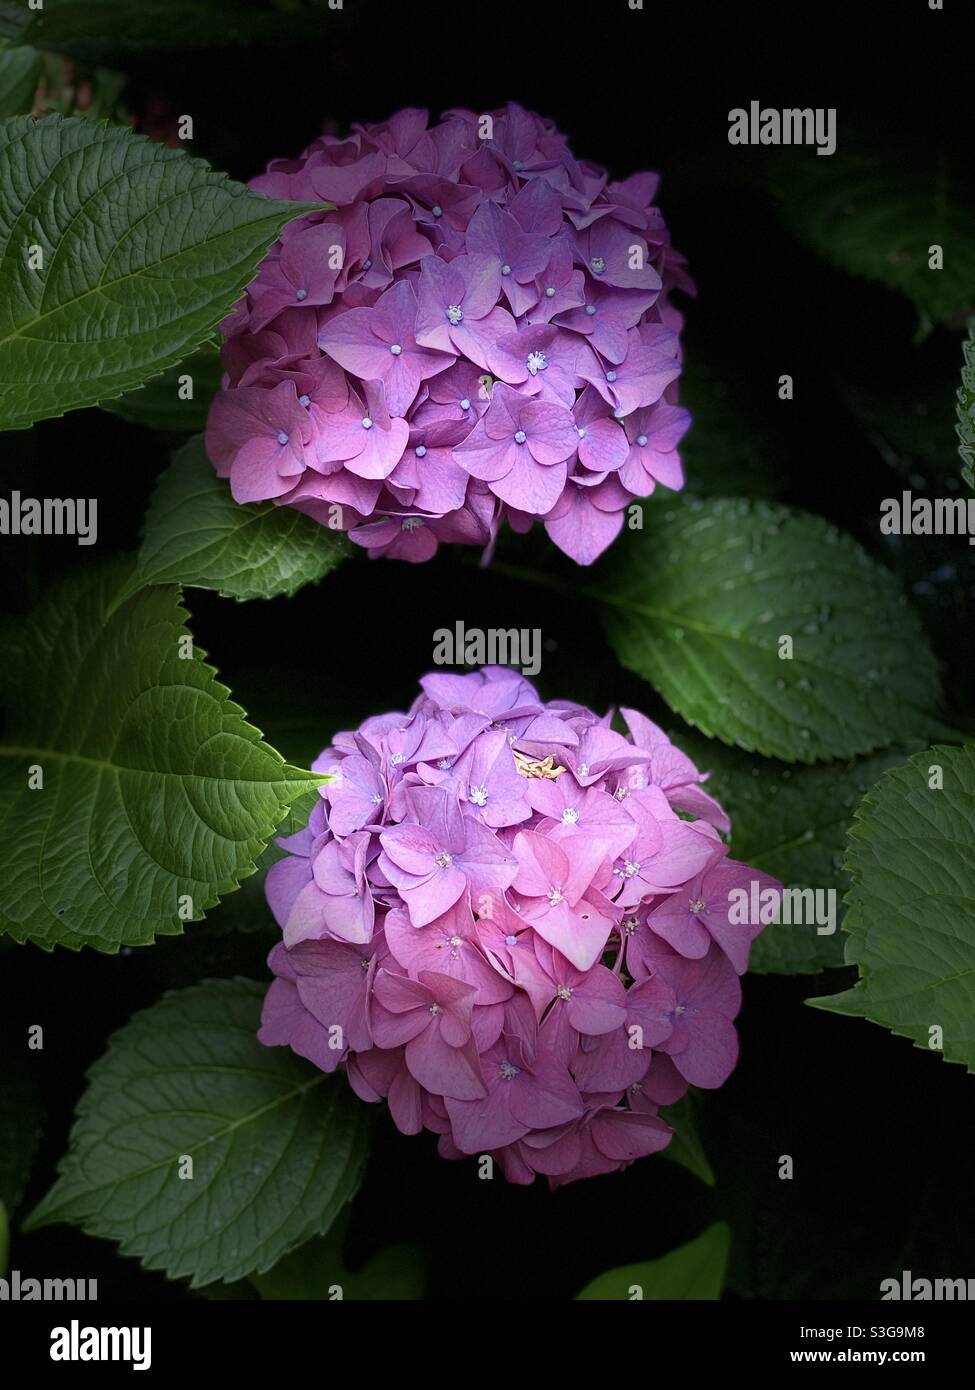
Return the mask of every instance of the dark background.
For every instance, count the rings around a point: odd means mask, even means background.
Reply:
[[[837,107],[838,135],[903,149],[908,161],[971,150],[971,43],[962,32],[963,2],[947,0],[945,13],[914,3],[654,4],[632,13],[623,0],[572,4],[380,3],[349,0],[324,41],[294,30],[280,45],[99,54],[130,75],[125,101],[149,129],[187,112],[195,118],[194,152],[244,180],[275,156],[295,156],[324,124],[383,118],[402,105],[489,110],[511,98],[557,120],[577,155],[605,164],[616,178],[647,167],[663,172],[661,207],[700,287],[684,332],[687,398],[697,419],[684,451],[691,490],[772,496],[830,517],[904,577],[943,661],[953,715],[971,716],[972,657],[965,641],[974,590],[969,552],[881,540],[877,527],[879,499],[959,471],[951,415],[961,359],[957,324],[915,342],[916,312],[905,298],[827,266],[785,231],[770,195],[763,151],[728,145],[728,110],[757,98],[765,106]],[[431,1298],[551,1299],[569,1297],[601,1270],[664,1253],[722,1216],[733,1226],[732,1297],[877,1297],[879,1280],[907,1268],[930,1277],[968,1277],[971,1267],[972,1082],[960,1071],[871,1025],[804,1008],[804,998],[842,988],[847,971],[828,977],[749,977],[741,1020],[742,1060],[729,1083],[703,1106],[704,1143],[719,1182],[713,1190],[661,1158],[556,1193],[477,1181],[472,1165],[440,1162],[431,1136],[405,1139],[381,1116],[366,1182],[354,1204],[348,1250],[351,1262],[405,1239],[427,1248]],[[296,599],[238,605],[197,590],[187,594],[193,632],[253,720],[291,761],[308,760],[336,729],[410,701],[431,660],[433,631],[461,619],[470,627],[541,627],[547,648],[538,685],[546,697],[635,706],[677,728],[645,684],[621,670],[582,606],[477,567],[474,556],[443,551],[430,565],[411,567],[357,557]],[[115,957],[2,950],[2,1028],[46,1022],[47,1047],[34,1061],[49,1119],[23,1211],[49,1187],[87,1066],[103,1051],[106,1035],[166,989],[220,973],[263,977],[269,934],[232,932],[233,897],[183,937]],[[58,573],[136,546],[145,503],[173,442],[96,410],[2,438],[3,491],[43,475],[46,495],[98,495],[100,544],[92,551],[65,540],[4,539],[0,575],[11,612],[22,612]],[[16,1239],[18,1267],[98,1276],[101,1296],[183,1296],[183,1291],[74,1231],[59,1227]],[[851,390],[872,392],[919,427],[920,436],[867,429],[851,404]],[[794,375],[796,400],[778,401],[777,378]],[[782,1154],[794,1157],[795,1180],[777,1179]],[[534,537],[531,563],[551,562]]]

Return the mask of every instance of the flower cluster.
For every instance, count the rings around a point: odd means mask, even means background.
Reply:
[[[224,326],[224,387],[213,404],[207,430],[208,456],[239,502],[272,499],[343,530],[371,553],[419,562],[431,557],[441,541],[493,546],[503,518],[521,532],[540,518],[554,543],[581,564],[589,564],[619,534],[627,504],[661,484],[679,489],[684,481],[677,446],[690,420],[676,404],[681,316],[668,300],[672,288],[693,289],[655,204],[658,176],[645,172],[615,183],[596,165],[575,159],[554,125],[512,104],[488,116],[455,109],[430,128],[426,111],[405,109],[383,123],[357,127],[347,139],[323,134],[296,160],[277,160],[252,186],[278,198],[331,204],[288,225]]]
[[[721,834],[730,824],[693,763],[643,714],[623,708],[627,737],[583,706],[561,701],[544,704],[528,680],[502,667],[464,675],[430,674],[410,711],[368,719],[357,732],[339,734],[314,767],[331,775],[304,831],[278,842],[288,852],[268,871],[266,897],[284,936],[268,958],[275,977],[267,995],[259,1037],[264,1044],[289,1046],[328,1073],[344,1064],[355,1092],[369,1102],[385,1099],[402,1132],[434,1131],[445,1158],[490,1153],[514,1183],[545,1174],[553,1184],[610,1171],[666,1146],[673,1132],[657,1112],[694,1086],[720,1087],[735,1065],[739,981],[760,924],[731,905],[777,884],[730,858]]]

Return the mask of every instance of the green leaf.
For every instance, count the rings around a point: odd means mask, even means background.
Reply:
[[[720,1298],[730,1245],[730,1228],[723,1223],[716,1223],[694,1240],[655,1260],[620,1267],[599,1276],[583,1288],[576,1300],[686,1300],[713,1301]]]
[[[0,36],[80,53],[108,49],[174,48],[284,42],[293,42],[295,24],[300,25],[302,42],[334,32],[344,19],[343,12],[330,9],[327,0],[255,0],[137,0],[48,0],[43,9],[29,10],[27,0],[0,0]]]
[[[242,882],[238,891],[218,905],[207,917],[208,927],[217,932],[237,931],[249,934],[258,933],[280,934],[267,902],[265,892],[266,875],[271,866],[287,854],[273,840],[258,857],[256,871]],[[292,805],[278,829],[278,836],[288,837],[305,828],[311,810],[319,799],[317,791],[304,794]]]
[[[363,1266],[352,1273],[345,1264],[343,1250],[349,1208],[336,1220],[327,1236],[309,1241],[279,1262],[269,1272],[251,1276],[251,1282],[264,1300],[312,1301],[361,1300],[390,1301],[417,1301],[423,1298],[426,1275],[426,1260],[423,1252],[413,1245],[401,1244],[382,1250]]]
[[[34,48],[27,46],[9,46],[0,39],[0,119],[28,112],[32,108],[41,72],[41,56]]]
[[[843,869],[847,830],[859,798],[885,769],[904,762],[904,752],[886,752],[843,763],[798,767],[744,753],[682,730],[671,737],[710,776],[706,789],[720,801],[732,819],[731,852],[734,858],[772,875],[787,887],[833,890],[837,896],[837,926],[842,922],[842,897],[849,883]],[[844,939],[838,931],[820,935],[815,925],[774,923],[763,930],[752,945],[749,968],[752,973],[811,973],[844,964]]]
[[[808,1003],[838,1013],[866,1018],[928,1049],[934,1028],[941,1029],[943,1058],[975,1072],[975,744],[959,748],[936,746],[913,756],[906,765],[886,772],[863,799],[851,829],[847,868],[854,881],[848,899],[846,961],[859,967],[860,979],[852,989]],[[943,787],[929,785],[939,777],[933,770],[940,767]]]
[[[921,332],[972,310],[975,281],[975,231],[972,224],[972,181],[961,156],[953,167],[946,154],[933,156],[928,148],[884,150],[872,135],[868,141],[849,141],[828,159],[777,159],[773,183],[784,220],[806,245],[847,272],[873,280],[908,296],[919,314]],[[930,247],[943,248],[943,269],[929,268]]]
[[[856,756],[910,737],[929,735],[940,692],[937,665],[916,618],[892,576],[846,536],[818,517],[760,501],[677,499],[645,508],[646,530],[629,532],[612,550],[589,595],[601,603],[608,637],[623,664],[653,684],[671,707],[709,736],[789,762]],[[792,659],[780,659],[780,638],[792,638]]]
[[[306,584],[321,579],[348,554],[351,548],[343,533],[332,531],[291,508],[277,506],[272,502],[241,505],[234,502],[227,480],[218,478],[206,456],[202,438],[194,438],[177,453],[159,483],[148,510],[144,540],[131,586],[171,582],[206,588],[240,600],[290,595]]]
[[[15,1051],[13,1040],[6,1040],[2,1061],[2,1084],[0,1088],[0,1200],[10,1214],[15,1214],[20,1203],[37,1150],[44,1111],[38,1091],[38,1079],[24,1056],[26,1036]],[[28,1052],[27,1058],[38,1059],[37,1052]],[[13,968],[8,961],[7,972]]]
[[[945,404],[950,400],[956,378],[953,368],[949,374],[940,360],[909,346],[909,387],[905,389],[889,358],[869,368],[858,367],[851,358],[841,362],[832,379],[837,392],[870,441],[879,459],[916,492],[930,487],[937,496],[945,496],[945,490],[957,486],[958,458],[954,421]]]
[[[107,1052],[93,1065],[56,1183],[25,1223],[25,1230],[60,1221],[80,1225],[87,1234],[117,1241],[123,1254],[138,1256],[146,1268],[164,1270],[169,1278],[190,1277],[192,1287],[264,1271],[303,1242],[325,1232],[360,1183],[366,1149],[366,1113],[341,1076],[328,1077],[285,1048],[265,1048],[255,1039],[265,985],[237,979],[209,982],[165,995],[157,1004],[137,1014],[110,1040]]]
[[[44,947],[89,945],[107,952],[181,932],[184,920],[195,920],[247,875],[292,801],[323,778],[290,766],[259,736],[193,644],[175,586],[152,587],[118,603],[115,597],[129,575],[125,564],[64,582],[20,629],[6,668],[12,682],[5,738],[0,745],[0,841],[5,859],[0,876],[0,927],[18,941],[31,940]],[[30,789],[31,768],[42,770],[43,787]]]
[[[252,278],[261,257],[287,222],[323,204],[275,202],[211,170],[205,163],[121,128],[52,115],[37,121],[20,117],[0,123],[0,428],[13,429],[120,396],[183,359],[210,335]],[[31,268],[32,247],[40,249],[44,268]]]
[[[55,114],[65,117],[73,116],[96,122],[105,122],[126,126],[132,123],[124,97],[129,79],[124,73],[100,66],[80,68],[74,58],[45,51],[43,55],[43,70],[39,94],[34,112],[36,116]]]
[[[130,422],[153,430],[192,432],[204,430],[211,401],[221,385],[223,370],[216,343],[207,343],[203,347],[144,386],[116,401],[105,402],[104,409]],[[188,390],[192,390],[192,398],[182,399]]]
[[[962,475],[969,488],[975,491],[975,319],[969,323],[969,335],[963,346],[965,360],[961,375],[962,383],[957,392],[957,431],[960,442],[958,450],[962,460]]]
[[[674,1129],[674,1134],[669,1144],[662,1152],[663,1156],[683,1166],[708,1186],[715,1186],[715,1177],[701,1140],[697,1120],[698,1098],[693,1089],[676,1103],[665,1108],[661,1113],[661,1118]]]

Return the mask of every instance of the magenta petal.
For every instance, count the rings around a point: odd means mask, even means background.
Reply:
[[[418,825],[408,823],[387,829],[380,835],[380,841],[388,857],[399,867],[409,874],[422,875],[432,872],[436,855],[442,852],[442,845],[431,832]]]
[[[515,1079],[512,1093],[511,1106],[513,1115],[533,1129],[543,1129],[570,1121],[583,1113],[584,1107],[580,1094],[567,1069],[551,1054],[538,1050],[532,1065],[531,1074],[525,1073]]]
[[[451,866],[444,869],[436,869],[428,879],[409,885],[400,883],[400,893],[409,910],[414,927],[424,927],[450,910],[458,900],[467,887],[467,879],[461,870]]]
[[[575,989],[569,1008],[569,1016],[574,1027],[581,1033],[596,1035],[606,1033],[622,1025],[626,1016],[625,1006],[626,992],[618,977],[605,967],[596,964],[586,978],[584,987]]]
[[[477,1049],[472,1039],[462,1047],[452,1047],[443,1039],[438,1028],[432,1027],[406,1045],[406,1061],[411,1073],[421,1085],[433,1094],[457,1100],[476,1101],[487,1094],[480,1072]]]
[[[625,1111],[608,1110],[600,1112],[594,1119],[592,1128],[593,1138],[599,1150],[609,1158],[625,1162],[662,1150],[669,1144],[673,1133],[669,1126],[655,1116]]]
[[[714,1010],[700,1010],[696,1015],[685,1047],[672,1056],[673,1063],[682,1076],[690,1083],[705,1088],[716,1088],[722,1085],[734,1068],[738,1053],[737,1035],[733,1024],[723,1015]]]
[[[265,893],[269,907],[278,925],[282,928],[290,915],[295,900],[303,888],[311,881],[312,869],[309,859],[295,855],[288,855],[271,866],[265,881]]]
[[[530,1124],[515,1118],[511,1111],[511,1091],[505,1082],[489,1089],[485,1099],[473,1101],[460,1101],[447,1097],[446,1104],[451,1123],[451,1134],[458,1148],[465,1153],[477,1153],[491,1150],[516,1141],[529,1130]]]

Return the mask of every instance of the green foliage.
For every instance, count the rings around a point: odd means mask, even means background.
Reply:
[[[853,879],[845,925],[847,962],[859,966],[860,979],[853,988],[837,995],[808,1001],[821,1008],[871,1020],[925,1048],[942,1051],[944,1058],[975,1071],[975,745],[959,748],[936,746],[912,757],[907,765],[886,772],[863,799],[851,829],[847,868]]]
[[[854,756],[930,731],[940,689],[936,664],[919,624],[893,578],[850,539],[818,517],[762,502],[681,499],[646,507],[645,530],[625,533],[607,558],[590,593],[600,604],[608,637],[622,663],[653,684],[673,709],[708,735],[790,763]],[[784,636],[792,639],[792,658],[780,659]]]
[[[681,1100],[663,1110],[660,1116],[674,1129],[674,1134],[666,1149],[662,1150],[663,1156],[684,1167],[708,1186],[714,1186],[715,1177],[700,1137],[697,1117],[699,1098],[695,1091],[690,1090]]]
[[[848,762],[795,767],[743,753],[685,731],[673,735],[676,743],[710,776],[706,789],[720,801],[732,819],[731,850],[733,857],[775,877],[788,887],[834,890],[841,899],[849,882],[842,868],[847,833],[857,801],[884,769],[902,763],[906,754],[891,751]],[[843,964],[844,938],[838,933],[819,935],[815,926],[775,924],[766,927],[752,945],[749,969],[757,973],[810,973]]]
[[[969,488],[975,491],[975,319],[969,323],[969,335],[963,346],[965,360],[961,375],[961,385],[957,392],[957,432],[959,440],[959,451],[962,461],[962,474]]]
[[[264,985],[239,979],[209,982],[164,996],[157,1004],[137,1014],[110,1041],[105,1055],[92,1067],[57,1182],[24,1224],[28,1231],[57,1221],[78,1224],[89,1234],[119,1242],[122,1253],[138,1256],[147,1268],[164,1270],[170,1278],[190,1277],[192,1288],[265,1271],[303,1242],[326,1231],[359,1185],[366,1149],[366,1114],[342,1077],[330,1078],[285,1048],[265,1048],[255,1039]]]
[[[681,1300],[712,1301],[720,1298],[727,1263],[731,1234],[727,1225],[717,1222],[694,1240],[655,1260],[620,1267],[602,1274],[585,1286],[576,1297],[580,1300]]]
[[[118,127],[102,126],[81,118],[49,116],[37,121],[19,117],[0,123],[0,428],[13,429],[122,395],[180,361],[207,338],[247,285],[264,251],[287,223],[313,205],[272,201],[210,170],[206,164]]]
[[[90,945],[104,951],[151,942],[157,934],[179,934],[185,920],[195,920],[256,867],[254,863],[293,800],[322,778],[287,765],[253,728],[192,643],[176,586],[151,587],[118,601],[129,567],[120,565],[63,583],[19,630],[13,657],[5,739],[0,746],[0,838],[6,859],[0,881],[0,926],[18,941],[31,940],[44,947]]]
[[[16,1050],[12,1039],[6,1040],[2,1058],[2,1084],[0,1088],[0,1200],[12,1216],[17,1213],[31,1169],[40,1137],[43,1113],[36,1070],[40,1067],[39,1053],[25,1049],[23,1035]],[[7,961],[5,969],[12,970],[12,962]]]
[[[907,296],[916,307],[922,332],[972,310],[975,281],[975,234],[972,223],[971,172],[959,161],[953,165],[946,154],[933,156],[928,148],[884,150],[873,136],[868,142],[849,141],[827,159],[780,158],[774,165],[773,184],[785,220],[796,235],[816,252],[848,272],[878,282]],[[930,265],[934,246],[943,250],[943,268],[937,270]]]
[[[240,600],[288,595],[328,574],[352,549],[343,533],[330,530],[291,508],[280,507],[271,502],[240,505],[234,502],[227,480],[218,478],[206,456],[202,438],[194,438],[178,452],[158,484],[147,515],[144,540],[131,586],[172,582],[210,589]]]
[[[417,1247],[404,1244],[383,1249],[356,1271],[348,1270],[343,1255],[343,1245],[348,1222],[346,1213],[335,1221],[327,1236],[309,1241],[280,1261],[268,1273],[252,1275],[250,1281],[263,1300],[332,1301],[336,1300],[415,1301],[422,1299],[426,1280],[426,1258]]]
[[[342,21],[342,13],[329,10],[327,0],[142,0],[136,5],[127,0],[51,0],[41,9],[30,10],[25,0],[0,0],[0,37],[78,53],[104,49],[184,48],[292,41],[293,33],[286,20],[299,21],[306,41],[316,32],[323,34]]]
[[[216,344],[211,341],[190,356],[153,379],[144,386],[114,401],[105,402],[104,409],[134,424],[161,431],[194,432],[204,430],[211,401],[220,387],[223,370]],[[186,377],[191,379],[192,398],[183,399],[187,388]]]
[[[41,71],[41,55],[32,47],[25,45],[18,46],[8,44],[0,39],[0,119],[30,112]]]

